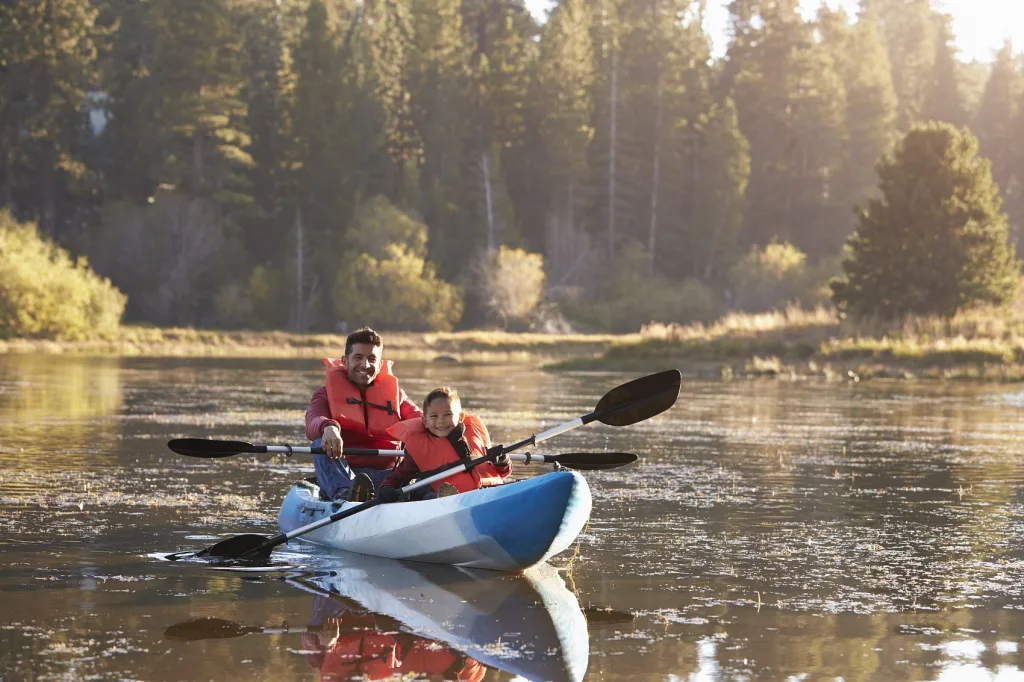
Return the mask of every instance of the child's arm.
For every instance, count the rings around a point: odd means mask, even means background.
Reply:
[[[419,469],[411,457],[405,455],[402,459],[400,464],[392,470],[379,487],[383,488],[386,486],[396,489],[403,487],[410,482],[415,475],[419,473]]]
[[[503,479],[507,478],[512,473],[512,466],[510,458],[506,455],[501,455],[494,464],[497,474]],[[483,432],[483,436],[487,448],[491,447],[492,443],[485,425],[481,419],[479,422]]]

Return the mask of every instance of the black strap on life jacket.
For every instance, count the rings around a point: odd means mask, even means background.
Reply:
[[[469,446],[464,437],[464,425],[460,423],[445,437],[453,447],[460,460],[467,461],[471,459],[471,451]]]
[[[392,401],[388,400],[385,405],[375,404],[371,402],[352,397],[346,399],[347,404],[358,405],[362,405],[379,409],[386,411],[389,416],[394,415],[396,411],[395,411]]]

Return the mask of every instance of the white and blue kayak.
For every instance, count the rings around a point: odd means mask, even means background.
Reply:
[[[372,556],[505,571],[521,571],[567,549],[574,541],[588,520],[592,505],[591,494],[585,479],[575,472],[559,471],[512,483],[431,500],[380,505],[304,534],[301,539],[323,546]],[[278,523],[284,533],[323,519],[342,509],[354,507],[359,503],[320,500],[318,485],[300,480],[289,491],[279,512]]]

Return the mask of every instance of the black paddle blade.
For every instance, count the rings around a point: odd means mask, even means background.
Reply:
[[[593,413],[600,422],[613,426],[626,426],[648,419],[669,409],[676,401],[681,383],[681,373],[676,368],[636,379],[620,386],[607,393],[598,403]]]
[[[231,456],[243,453],[259,452],[250,442],[213,440],[191,438],[175,439],[168,442],[168,446],[172,451],[185,456],[204,458],[218,458]]]
[[[238,558],[248,554],[251,558],[270,555],[272,548],[268,548],[264,551],[249,555],[270,538],[256,534],[244,534],[229,538],[196,553],[195,557],[230,558]]]
[[[578,470],[602,470],[616,468],[633,463],[638,459],[637,455],[629,453],[565,453],[561,454],[544,456],[547,461],[553,461],[567,468]]]
[[[208,639],[233,638],[260,631],[259,627],[248,627],[232,621],[211,617],[204,617],[185,621],[169,626],[164,633],[165,638],[180,641],[194,641]]]

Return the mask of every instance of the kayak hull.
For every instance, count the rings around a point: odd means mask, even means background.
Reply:
[[[522,571],[568,548],[588,521],[592,503],[590,491],[584,478],[575,472],[562,471],[546,474],[522,481],[431,500],[380,505],[303,535],[303,540],[332,548],[381,557],[507,571]],[[318,499],[316,486],[301,482],[293,486],[283,502],[278,519],[281,530],[287,532],[322,519],[341,509],[356,506],[356,502],[334,503]]]

